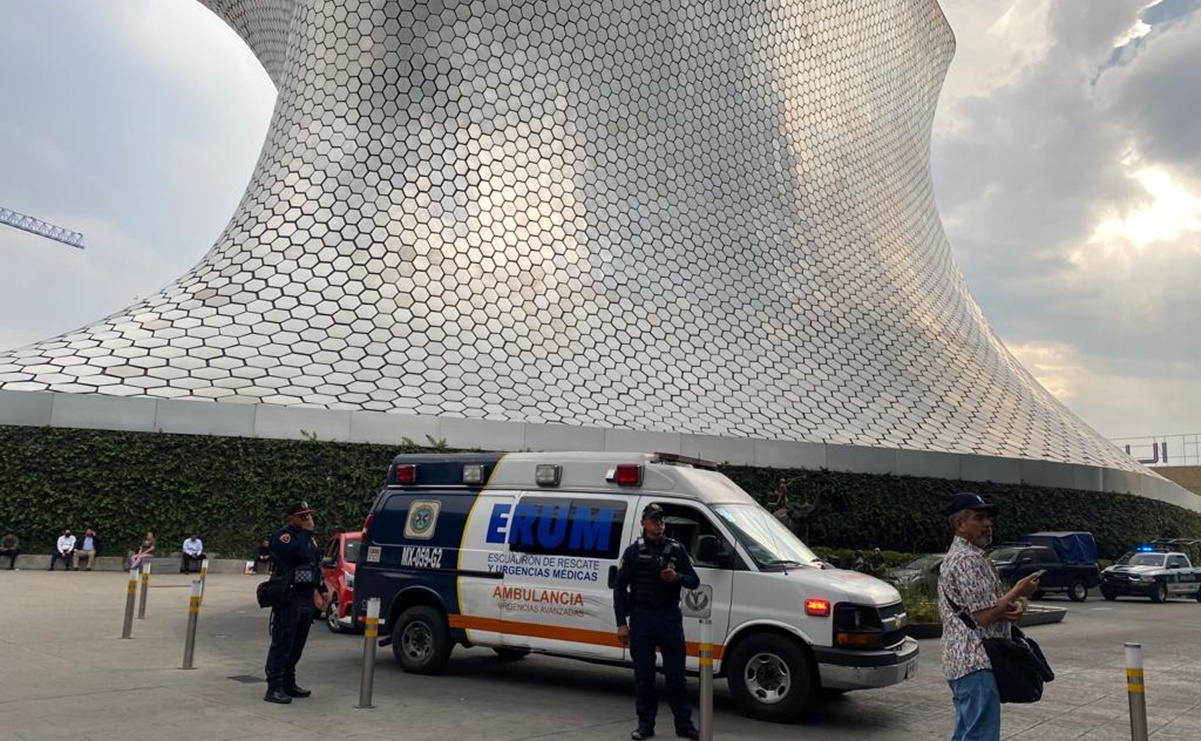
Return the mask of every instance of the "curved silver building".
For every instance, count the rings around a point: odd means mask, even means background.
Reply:
[[[195,269],[156,295],[81,330],[0,355],[0,389],[242,403],[639,431],[1057,462],[1159,481],[1081,422],[1034,381],[990,331],[954,263],[934,203],[928,163],[932,118],[955,39],[932,0],[771,0],[202,0],[249,43],[279,89],[276,111],[253,178],[227,228]]]

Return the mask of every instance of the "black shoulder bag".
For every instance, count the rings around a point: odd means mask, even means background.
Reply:
[[[279,569],[266,580],[259,584],[256,591],[256,598],[260,608],[273,608],[279,604],[293,580],[293,568]]]
[[[1011,637],[980,637],[989,659],[1002,703],[1033,703],[1041,699],[1045,682],[1053,681],[1055,676],[1040,647],[1033,639],[1025,635],[1016,625],[1011,625]],[[970,630],[976,631],[978,626],[974,619],[948,596],[947,601],[950,607]]]

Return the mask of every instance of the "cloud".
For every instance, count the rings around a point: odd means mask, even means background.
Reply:
[[[1150,14],[1145,2],[1047,3],[1046,12],[1026,18],[1038,27],[1017,28],[999,21],[1020,9],[1018,2],[997,8],[963,2],[945,2],[952,25],[990,29],[980,46],[959,34],[958,56],[970,62],[949,76],[992,70],[973,95],[964,81],[947,80],[959,93],[948,116],[937,118],[932,160],[936,191],[953,250],[982,309],[1007,345],[1048,388],[1090,423],[1108,435],[1147,434],[1194,427],[1198,406],[1179,400],[1201,397],[1201,382],[1193,376],[1201,355],[1197,329],[1201,321],[1195,286],[1201,283],[1201,190],[1194,167],[1201,144],[1193,134],[1200,78],[1180,71],[1201,68],[1199,23],[1177,3],[1172,16]],[[999,46],[1024,46],[1029,38],[1039,51],[1010,71],[969,59]],[[1154,29],[1142,36],[1140,50],[1090,84],[1117,44],[1130,43],[1140,18]]]
[[[1153,242],[1177,243],[1190,232],[1201,232],[1201,199],[1175,180],[1165,167],[1151,166],[1132,170],[1129,177],[1139,183],[1146,192],[1146,200],[1111,207],[1111,214],[1097,227],[1089,241],[1108,250],[1120,249],[1124,245],[1132,245],[1140,250]]]
[[[152,286],[157,289],[174,279],[189,266],[171,258],[154,246],[141,243],[131,237],[117,224],[80,214],[57,212],[47,216],[57,223],[69,224],[86,235],[87,249],[80,251],[22,232],[5,233],[6,269],[9,275],[21,276],[22,280],[9,280],[3,302],[12,307],[36,307],[20,313],[27,321],[5,322],[0,331],[1,347],[15,347],[80,327],[101,317],[96,311],[97,306],[108,306],[115,310],[135,300]],[[87,302],[78,300],[80,296],[88,296]]]
[[[1155,0],[1142,9],[1133,24],[1116,39],[1110,56],[1098,70],[1094,79],[1094,83],[1111,68],[1128,65],[1153,42],[1155,38],[1176,26],[1188,22],[1201,6],[1201,0]]]
[[[1201,417],[1201,395],[1175,393],[1178,384],[1195,373],[1195,365],[1191,363],[1168,363],[1152,358],[1116,362],[1102,355],[1087,355],[1071,344],[1030,342],[1010,345],[1010,350],[1049,391],[1110,438],[1187,433],[1195,431],[1197,418]]]
[[[21,75],[0,75],[0,100],[21,100],[0,113],[0,139],[5,145],[5,164],[0,170],[0,204],[83,233],[89,249],[81,255],[68,256],[51,243],[8,229],[0,229],[0,249],[7,267],[0,277],[0,316],[22,318],[0,324],[0,349],[52,336],[126,307],[135,296],[147,296],[182,274],[206,253],[232,215],[258,157],[276,93],[257,61],[233,31],[195,0],[105,0],[60,0],[54,3],[0,3],[0,67],[23,70]]]

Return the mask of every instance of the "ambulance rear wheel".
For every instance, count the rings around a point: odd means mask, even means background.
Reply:
[[[507,661],[512,661],[525,658],[530,653],[529,649],[508,647],[495,647],[491,650],[502,660]]]
[[[727,682],[731,692],[742,713],[754,718],[771,722],[789,722],[794,720],[805,710],[816,682],[814,665],[802,646],[794,640],[779,635],[763,634],[749,637],[737,645],[729,658]]]
[[[424,605],[417,605],[404,610],[394,624],[392,645],[394,656],[405,672],[418,674],[439,674],[444,670],[453,647],[445,614],[439,609]]]

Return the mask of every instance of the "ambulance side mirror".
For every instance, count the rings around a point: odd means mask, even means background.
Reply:
[[[705,564],[713,564],[723,567],[729,566],[731,562],[731,554],[722,547],[719,539],[712,535],[703,535],[698,538],[697,557],[698,561]]]
[[[321,560],[320,565],[324,568],[335,568],[337,564],[334,558],[328,557]]]

